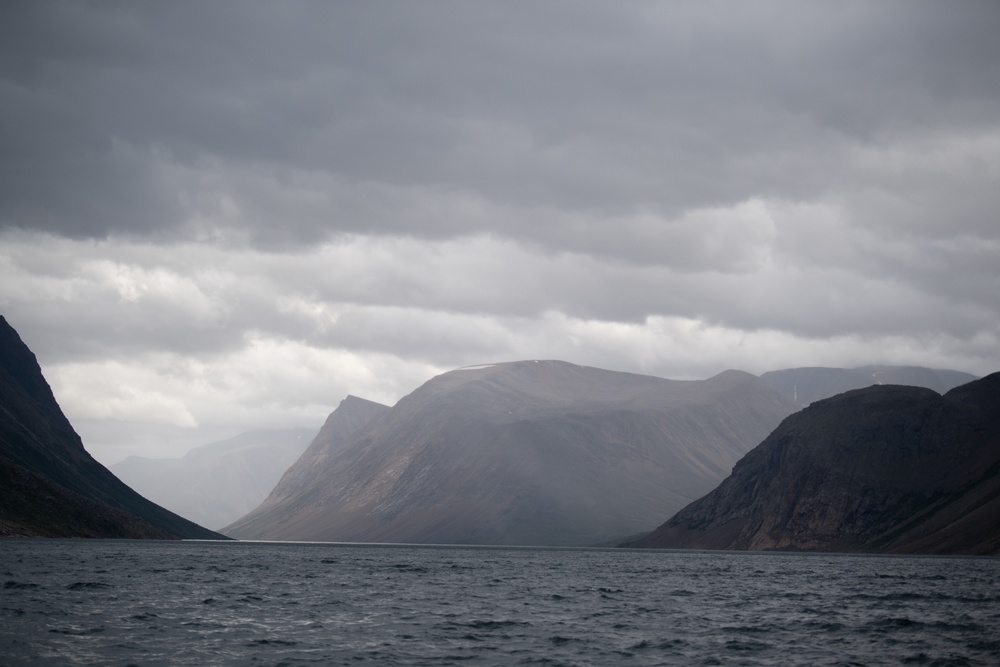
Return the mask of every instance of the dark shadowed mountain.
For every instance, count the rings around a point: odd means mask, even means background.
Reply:
[[[229,536],[255,539],[497,544],[586,545],[650,529],[669,514],[716,486],[735,462],[792,411],[792,405],[752,375],[731,370],[705,381],[677,381],[583,367],[556,361],[526,361],[460,369],[436,377],[381,413],[327,454],[308,450],[260,507],[224,530]]]
[[[178,458],[150,458],[133,456],[108,468],[120,479],[147,498],[168,509],[201,525],[217,528],[225,526],[258,506],[273,488],[283,473],[297,460],[316,434],[315,429],[291,429],[250,431],[225,440],[197,447]]]
[[[761,380],[781,393],[798,407],[804,407],[815,401],[825,399],[844,392],[874,385],[903,385],[929,388],[940,394],[977,379],[974,375],[957,371],[900,366],[868,366],[849,369],[816,367],[794,368],[768,372],[761,375]]]
[[[189,538],[222,539],[221,535],[205,529],[154,504],[133,491],[87,453],[79,437],[63,414],[42,374],[35,356],[21,340],[16,331],[0,315],[0,481],[0,535]]]
[[[949,390],[943,397],[928,389],[897,386],[878,386],[852,391],[818,402],[786,419],[761,445],[746,455],[716,490],[683,509],[653,533],[632,546],[714,549],[848,551],[955,554],[1000,554],[1000,373]]]

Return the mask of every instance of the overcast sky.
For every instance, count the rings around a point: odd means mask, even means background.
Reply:
[[[470,364],[542,357],[679,379],[704,378],[731,367],[756,373],[784,367],[912,364],[986,374],[1000,369],[1000,10],[998,2],[464,2],[25,2],[0,4],[0,311],[35,352],[58,399],[93,454],[108,464],[132,454],[176,456],[191,446],[259,427],[318,426],[349,393],[390,404],[440,372]]]

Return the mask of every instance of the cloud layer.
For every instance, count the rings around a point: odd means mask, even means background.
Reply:
[[[848,3],[824,7],[778,2],[738,6],[715,3],[545,3],[79,3],[7,3],[0,21],[0,308],[38,355],[58,397],[96,455],[112,461],[132,452],[179,452],[205,436],[259,426],[316,425],[347,392],[390,403],[434,374],[460,365],[521,358],[550,358],[674,377],[703,377],[732,366],[756,372],[796,365],[917,364],[986,373],[1000,368],[1000,59],[1000,11],[995,4]]]

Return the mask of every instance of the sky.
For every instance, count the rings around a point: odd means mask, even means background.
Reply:
[[[797,366],[917,365],[985,374],[1000,370],[1000,16],[997,2],[647,2],[563,1],[67,2],[16,0],[0,5],[0,311],[35,353],[57,398],[92,454],[109,464],[131,455],[178,456],[191,447],[251,429],[319,425],[348,393],[390,405],[435,375],[466,365],[525,359],[550,359],[677,379],[702,379],[732,367],[754,373]]]

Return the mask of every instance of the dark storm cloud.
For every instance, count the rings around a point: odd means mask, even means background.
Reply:
[[[772,3],[749,6],[575,3],[41,3],[9,3],[0,37],[3,66],[0,224],[78,235],[190,233],[192,220],[237,227],[258,244],[310,242],[342,230],[439,237],[484,231],[534,239],[553,247],[605,248],[571,217],[622,216],[644,209],[660,214],[665,225],[691,208],[738,204],[754,196],[810,199],[858,187],[854,147],[892,145],[912,135],[994,126],[1000,80],[996,6],[970,3],[959,13],[943,5],[848,4],[821,8]],[[648,247],[647,238],[623,234],[616,252],[625,258]],[[503,220],[468,208],[469,201],[510,214]],[[876,175],[876,187],[896,188],[887,175]]]

